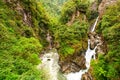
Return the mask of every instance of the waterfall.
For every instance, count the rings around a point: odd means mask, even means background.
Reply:
[[[84,75],[86,71],[87,73],[90,67],[90,63],[92,58],[92,55],[95,60],[95,56],[96,52],[95,51],[97,47],[96,45],[95,47],[92,51],[90,48],[90,39],[88,39],[88,48],[85,54],[86,63],[85,61],[86,69],[85,70],[81,70],[78,72],[72,73],[74,72],[68,73],[70,74],[65,75],[67,79],[68,80],[81,80],[83,73]],[[91,32],[94,32],[95,28],[96,25],[99,17],[98,16],[95,22],[93,27],[92,28]]]
[[[99,15],[96,19],[96,20],[91,30],[92,33],[94,31],[98,21],[99,17]]]
[[[97,47],[97,45],[92,51],[90,48],[90,40],[88,38],[88,48],[85,54],[86,63],[85,64],[87,69],[83,70],[81,70],[78,72],[74,73],[70,73],[64,76],[68,77],[67,78],[67,80],[81,80],[83,74],[86,74],[84,73],[88,71],[90,67],[90,63],[93,55],[95,60],[95,53],[96,55],[95,51]]]
[[[49,78],[49,80],[58,80],[58,78],[57,78],[60,67],[58,64],[59,56],[57,53],[57,52],[56,48],[54,51],[54,49],[50,49],[50,51],[48,53],[44,54],[45,55],[41,57],[42,64],[39,64],[37,67],[38,69],[43,68],[46,70],[48,70],[48,74],[50,75]],[[85,53],[85,61],[86,59],[85,63],[86,69],[82,70],[81,70],[78,72],[73,73],[73,72],[66,74],[64,74],[62,78],[59,80],[66,80],[67,77],[67,80],[81,80],[83,73],[84,75],[87,71],[88,73],[89,67],[90,69],[90,64],[92,57],[92,55],[95,60],[95,56],[96,52],[95,51],[97,47],[96,45],[94,49],[91,49],[90,47],[91,43],[89,42],[91,42],[89,38],[88,40],[88,47],[86,52]],[[91,32],[94,32],[95,28],[96,25],[99,17],[98,16],[95,22],[93,27],[92,28]],[[47,39],[49,40],[47,40],[50,44],[50,40],[51,41],[49,37],[51,36],[47,35]]]

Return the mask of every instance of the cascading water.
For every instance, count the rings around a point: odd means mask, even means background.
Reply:
[[[90,48],[91,42],[91,41],[92,40],[88,39],[88,48],[85,54],[85,59],[86,59],[85,63],[86,69],[82,70],[81,70],[78,72],[72,73],[74,72],[68,73],[70,74],[61,75],[60,79],[58,79],[58,74],[60,77],[59,72],[59,68],[60,68],[58,64],[59,56],[57,53],[57,51],[53,49],[50,49],[50,51],[48,53],[44,54],[45,55],[41,57],[42,61],[42,64],[40,64],[36,67],[39,69],[43,68],[43,69],[47,70],[47,74],[51,75],[49,76],[49,80],[66,80],[67,77],[67,80],[81,80],[83,73],[84,75],[87,71],[88,73],[88,71],[90,67],[90,63],[93,55],[94,60],[95,58],[95,53],[96,55],[95,51],[97,47],[96,45],[94,49],[92,49]],[[90,32],[94,32],[95,28],[96,25],[99,17],[98,16],[94,24],[94,25],[91,30]],[[50,40],[48,37],[48,43]],[[49,35],[47,36],[49,37]]]
[[[91,30],[92,33],[94,31],[98,21],[99,17],[100,16],[98,16]]]
[[[85,70],[81,70],[78,72],[72,73],[68,73],[70,74],[65,75],[67,79],[68,80],[81,80],[83,73],[84,75],[86,71],[87,72],[89,70],[90,66],[90,63],[93,55],[94,60],[95,58],[95,53],[96,55],[95,49],[96,51],[97,45],[92,51],[90,48],[90,39],[88,39],[88,48],[85,54],[86,64],[85,62],[86,68]],[[99,17],[98,16],[95,22],[93,27],[92,28],[91,32],[94,32],[96,24],[97,24],[98,20]]]

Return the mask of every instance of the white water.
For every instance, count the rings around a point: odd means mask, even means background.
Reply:
[[[94,60],[95,58],[95,53],[96,55],[95,51],[97,47],[97,45],[92,51],[90,48],[90,39],[88,39],[88,48],[85,54],[86,63],[85,64],[87,69],[83,70],[78,71],[80,72],[70,73],[66,75],[65,75],[67,79],[68,80],[81,80],[83,73],[84,75],[86,71],[87,73],[90,67],[90,63],[93,55]],[[91,31],[92,33],[95,29],[95,27],[97,23],[99,17],[98,16]]]
[[[42,67],[48,70],[48,71],[50,75],[50,76],[49,80],[58,80],[57,77],[56,77],[60,67],[59,67],[58,63],[59,57],[57,53],[55,52],[50,52],[46,54],[42,57],[41,56],[42,62],[42,66],[41,64],[39,65],[38,66],[38,70],[41,66]],[[88,39],[88,48],[85,54],[86,63],[85,61],[86,68],[87,69],[83,70],[78,71],[80,72],[70,73],[66,75],[64,75],[67,79],[68,80],[81,80],[83,73],[84,75],[86,71],[87,73],[90,67],[90,63],[93,55],[94,60],[95,58],[95,53],[96,55],[95,51],[97,47],[97,45],[92,51],[90,48],[90,39]],[[95,22],[93,28],[92,26],[93,30],[92,28],[91,32],[94,32],[95,28],[96,25],[99,17],[98,16]]]
[[[74,73],[70,73],[64,76],[68,77],[67,78],[67,80],[81,80],[83,73],[84,75],[86,71],[87,72],[89,70],[90,66],[90,63],[93,55],[94,59],[95,59],[95,53],[96,55],[95,51],[97,47],[97,45],[92,51],[90,48],[90,40],[88,38],[88,48],[85,54],[86,63],[85,64],[87,69],[83,70],[81,70],[78,72]]]
[[[53,51],[46,53],[41,57],[41,61],[42,63],[37,66],[37,69],[41,69],[46,70],[47,78],[48,76],[49,80],[58,80],[58,78],[57,78],[60,67],[58,64],[59,56],[56,50],[56,52],[51,52]]]
[[[99,16],[98,16],[92,28],[91,32],[93,32],[94,31],[99,18]]]

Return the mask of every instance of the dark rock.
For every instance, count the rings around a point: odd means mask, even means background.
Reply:
[[[112,5],[113,5],[118,1],[116,0],[102,0],[98,8],[99,15],[100,17],[101,18],[105,11],[107,6]]]
[[[82,80],[93,80],[91,74],[88,72],[86,72],[86,73],[82,75]]]
[[[105,54],[106,52],[106,50],[104,50],[108,48],[107,47],[102,36],[103,35],[100,35],[94,32],[89,32],[88,34],[90,41],[90,49],[94,49],[97,44],[97,47],[96,52],[99,53]],[[106,47],[107,48],[105,48],[105,47]]]
[[[63,61],[60,61],[61,71],[64,73],[77,72],[78,72],[82,69],[86,69],[85,62],[85,60],[84,53],[77,53],[68,57]]]

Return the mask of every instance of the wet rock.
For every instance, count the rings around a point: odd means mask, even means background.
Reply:
[[[61,71],[66,74],[72,72],[78,72],[82,69],[86,69],[85,62],[85,60],[84,53],[77,53],[75,54],[70,56],[65,59],[64,61],[60,61]]]
[[[90,48],[93,49],[94,49],[97,44],[97,47],[96,52],[99,53],[105,54],[107,50],[104,49],[107,49],[106,43],[105,42],[102,36],[103,35],[100,35],[94,32],[90,32],[89,31],[88,36],[90,40]]]
[[[78,56],[72,61],[79,67],[81,68],[79,69],[86,69],[85,62],[84,54],[80,54],[82,55],[78,57]]]
[[[93,80],[91,74],[88,72],[86,72],[86,73],[82,75],[82,80]]]
[[[96,44],[96,38],[95,40],[96,33],[95,32],[91,32],[88,34],[90,41],[90,48],[93,50],[95,48]]]

